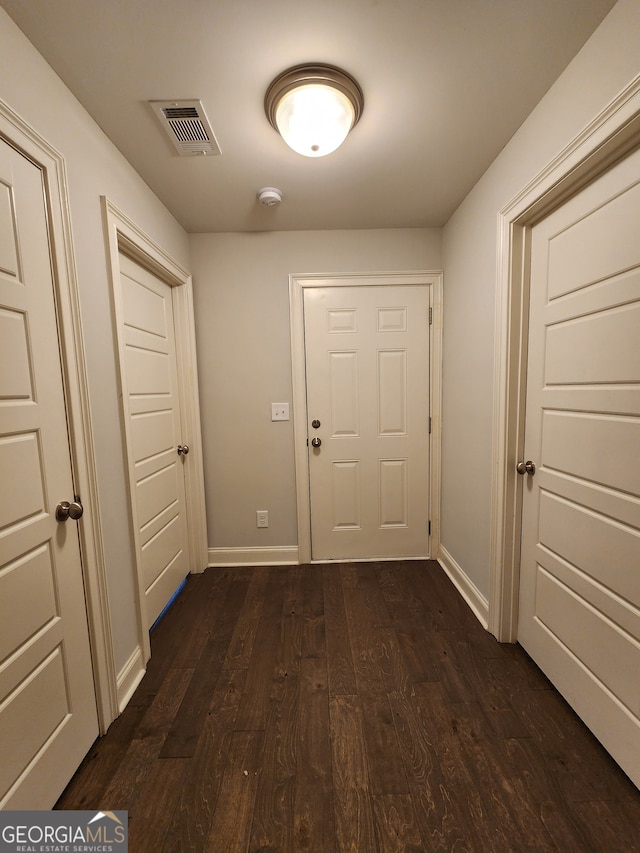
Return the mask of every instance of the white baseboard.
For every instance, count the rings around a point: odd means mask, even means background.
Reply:
[[[297,546],[287,546],[285,547],[273,547],[259,548],[255,547],[245,548],[208,548],[208,554],[209,567],[248,566],[298,565],[299,561],[299,552]]]
[[[440,544],[438,559],[439,563],[483,626],[487,631],[489,613],[488,601],[444,547]]]
[[[133,653],[125,665],[119,673],[117,677],[117,699],[118,707],[120,714],[124,710],[142,679],[146,671],[144,661],[142,648],[138,647]]]

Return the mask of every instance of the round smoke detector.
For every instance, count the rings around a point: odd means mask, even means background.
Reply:
[[[279,189],[272,187],[266,187],[258,190],[257,198],[261,205],[268,207],[274,207],[280,204],[284,195]]]

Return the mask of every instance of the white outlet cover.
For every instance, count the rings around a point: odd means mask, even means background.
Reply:
[[[289,414],[289,402],[285,403],[272,403],[271,420],[274,421],[287,421],[290,419]]]

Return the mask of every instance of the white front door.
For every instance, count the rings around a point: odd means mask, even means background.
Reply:
[[[98,728],[78,532],[79,520],[56,521],[56,504],[75,501],[67,425],[43,178],[40,168],[0,140],[0,468],[2,475],[0,498],[0,809],[44,809],[52,806],[98,734]]]
[[[524,473],[520,608],[518,639],[636,784],[640,784],[640,151],[615,166],[533,228],[531,247],[531,296],[524,460],[536,464],[535,473]]]
[[[427,557],[429,553],[429,287],[425,285],[389,286],[312,287],[304,290],[304,315],[312,553],[312,560]]]
[[[181,411],[178,385],[172,297],[172,288],[138,263],[121,253],[119,259],[122,308],[122,342],[124,349],[123,382],[125,389],[125,412],[129,442],[129,461],[132,484],[133,513],[140,571],[145,603],[146,627],[150,628],[189,571],[189,557],[184,475],[184,465],[189,463],[188,455],[177,452],[187,442],[182,434]]]

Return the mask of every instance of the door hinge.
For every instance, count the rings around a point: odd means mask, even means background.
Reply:
[[[433,310],[431,306],[429,309],[429,324],[430,326],[433,322]]]

